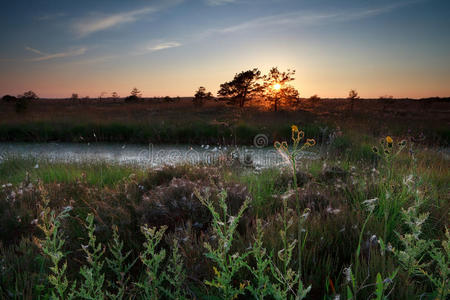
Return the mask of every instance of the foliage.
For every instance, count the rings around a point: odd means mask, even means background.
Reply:
[[[257,94],[261,91],[261,85],[257,82],[261,77],[261,72],[255,68],[255,69],[244,71],[235,75],[233,81],[226,82],[220,85],[220,90],[218,91],[218,95],[227,99],[230,103],[239,105],[239,107],[244,107],[245,103],[251,98]]]
[[[141,227],[141,231],[145,237],[144,250],[140,255],[140,259],[145,268],[145,272],[142,279],[138,282],[136,284],[143,292],[145,299],[158,299],[161,295],[160,291],[165,277],[162,269],[164,260],[166,257],[166,249],[157,250],[159,245],[167,228],[166,226],[160,228],[159,230],[155,227],[150,228],[146,225]]]
[[[224,189],[219,196],[219,206],[221,211],[216,211],[213,203],[209,198],[201,196],[199,192],[196,192],[197,197],[209,210],[212,216],[212,225],[214,232],[217,236],[217,245],[214,246],[207,242],[203,245],[207,250],[206,256],[214,262],[216,266],[213,266],[215,277],[205,282],[206,284],[219,290],[222,299],[231,300],[244,293],[245,283],[241,282],[238,287],[234,286],[233,281],[240,270],[247,265],[245,260],[250,254],[250,252],[242,253],[237,252],[231,253],[237,227],[240,219],[250,203],[249,198],[244,202],[236,216],[230,216],[226,202],[227,195]]]
[[[279,71],[278,68],[275,67],[270,70],[268,74],[263,76],[263,95],[266,101],[273,103],[274,111],[277,111],[280,104],[283,103],[287,104],[291,106],[298,104],[299,98],[299,92],[295,88],[288,84],[289,82],[294,80],[295,70],[289,70],[282,72]]]
[[[211,100],[213,97],[211,92],[206,92],[206,88],[201,86],[196,92],[193,99],[193,102],[195,106],[200,107],[204,105],[205,101]]]

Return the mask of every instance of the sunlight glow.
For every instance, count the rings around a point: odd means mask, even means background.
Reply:
[[[278,83],[277,83],[273,85],[273,89],[276,91],[279,91],[281,89],[281,85]]]

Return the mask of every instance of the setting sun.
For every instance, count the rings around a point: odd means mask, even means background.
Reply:
[[[281,85],[278,83],[277,83],[273,85],[273,89],[276,91],[279,91],[281,89]]]

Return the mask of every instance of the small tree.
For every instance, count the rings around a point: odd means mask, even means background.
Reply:
[[[274,111],[278,111],[279,105],[284,102],[289,105],[294,105],[298,104],[299,98],[299,91],[287,83],[294,80],[295,70],[288,70],[284,72],[281,72],[275,67],[270,70],[268,74],[263,77],[264,82],[263,87],[264,87],[263,92],[265,100],[273,104]]]
[[[136,87],[134,88],[133,88],[129,96],[124,99],[125,102],[134,102],[138,101],[141,97],[142,95],[141,91],[139,91]]]
[[[130,95],[133,96],[138,97],[138,98],[142,97],[142,92],[135,87],[134,87],[131,92]]]
[[[240,107],[244,107],[245,103],[255,95],[261,91],[261,87],[258,82],[261,78],[261,72],[255,68],[251,70],[244,71],[235,75],[233,81],[226,82],[220,85],[220,90],[218,91],[218,95],[223,98],[228,100],[229,103],[234,104],[238,103]]]
[[[199,107],[203,106],[205,101],[210,100],[213,98],[211,92],[206,92],[206,88],[202,86],[200,87],[199,87],[194,96],[193,101],[194,105],[198,107]]]
[[[2,100],[3,102],[12,103],[17,101],[17,97],[9,95],[4,95],[2,98]]]
[[[18,95],[16,103],[16,112],[18,113],[22,113],[26,111],[28,107],[29,103],[30,103],[35,100],[39,99],[37,95],[37,94],[32,91],[27,91],[22,95]]]
[[[77,102],[79,99],[79,95],[76,93],[72,93],[70,100],[73,102]]]
[[[120,97],[117,92],[113,92],[111,96],[111,98],[113,101],[117,101]]]
[[[309,100],[313,101],[317,101],[321,99],[317,94],[312,95],[309,99]]]
[[[354,108],[354,104],[357,99],[361,99],[360,98],[357,91],[352,89],[353,90],[350,90],[348,98],[350,101],[350,111],[353,112]]]

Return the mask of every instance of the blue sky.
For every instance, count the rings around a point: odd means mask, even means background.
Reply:
[[[404,97],[450,96],[450,1],[442,0],[220,0],[170,0],[90,1],[46,0],[22,1],[18,0],[1,2],[0,17],[0,94],[16,94],[31,89],[43,97],[69,97],[72,92],[93,97],[115,91],[124,97],[135,86],[142,90],[146,96],[190,96],[200,84],[215,93],[221,83],[231,79],[236,72],[256,67],[266,73],[272,65],[283,69],[292,68],[297,70],[295,85],[304,97],[314,94],[324,97],[345,97],[349,89],[357,89],[362,97],[378,97],[384,95]]]

